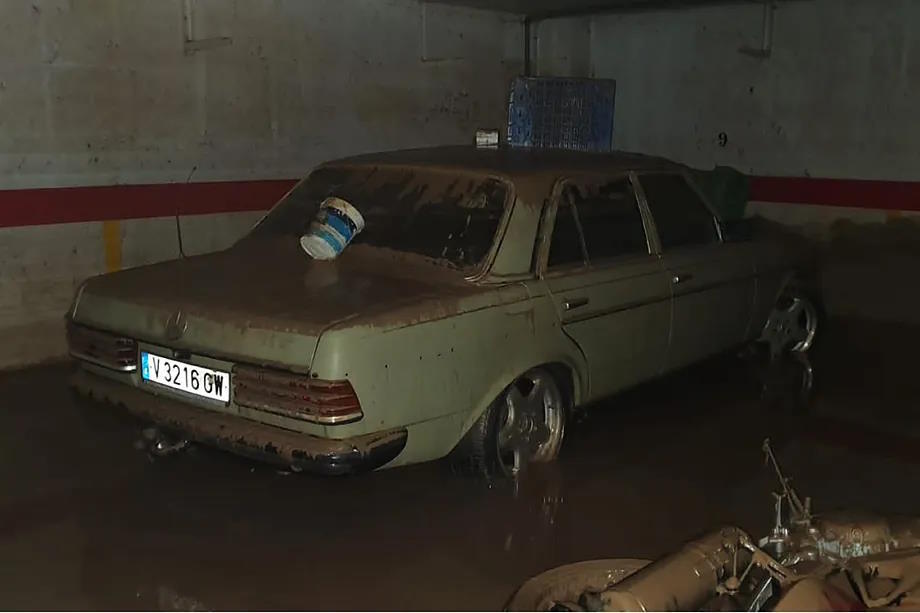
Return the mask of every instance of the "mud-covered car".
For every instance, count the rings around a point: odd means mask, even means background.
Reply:
[[[570,410],[755,339],[768,340],[775,351],[808,349],[816,336],[817,314],[796,254],[778,242],[734,239],[690,180],[686,167],[662,159],[637,155],[450,147],[366,155],[323,164],[296,186],[237,244],[222,252],[151,265],[91,278],[78,291],[68,315],[70,352],[78,364],[72,383],[81,393],[115,403],[188,438],[303,469],[337,473],[432,460],[450,454],[466,465],[491,474],[514,474],[530,461],[550,461],[558,455]],[[334,196],[360,210],[366,226],[340,256],[330,261],[311,260],[298,244],[321,203]]]

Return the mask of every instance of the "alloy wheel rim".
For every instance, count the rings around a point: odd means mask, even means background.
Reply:
[[[528,463],[552,460],[556,456],[563,434],[563,400],[558,387],[549,374],[536,369],[526,374],[515,382],[506,392],[499,420],[499,430],[496,439],[499,462],[504,473],[515,477],[525,470]]]
[[[817,312],[813,304],[807,299],[800,297],[793,297],[774,308],[767,325],[767,339],[771,347],[771,351],[775,356],[787,350],[794,352],[807,352],[813,344],[817,329]]]

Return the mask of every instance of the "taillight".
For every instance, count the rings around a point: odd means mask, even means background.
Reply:
[[[323,424],[340,424],[360,420],[363,416],[358,397],[349,381],[325,381],[294,373],[237,365],[233,371],[234,400],[238,405]]]
[[[76,358],[108,368],[124,372],[131,372],[137,369],[137,345],[135,340],[130,338],[89,328],[68,322],[67,327],[67,338],[70,354]]]
[[[324,423],[338,423],[360,419],[363,415],[358,398],[351,384],[347,381],[325,381],[311,378],[307,393],[304,397],[308,411],[317,417],[317,421]]]

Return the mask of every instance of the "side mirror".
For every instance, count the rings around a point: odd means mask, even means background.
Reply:
[[[739,242],[753,239],[754,233],[754,226],[750,219],[744,218],[723,222],[722,227],[723,238],[727,242]]]

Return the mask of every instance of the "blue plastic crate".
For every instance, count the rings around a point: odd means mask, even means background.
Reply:
[[[555,148],[588,151],[611,151],[614,142],[613,124],[615,100],[616,81],[609,79],[587,79],[544,77],[517,77],[512,84],[509,101],[507,141],[512,146]]]

